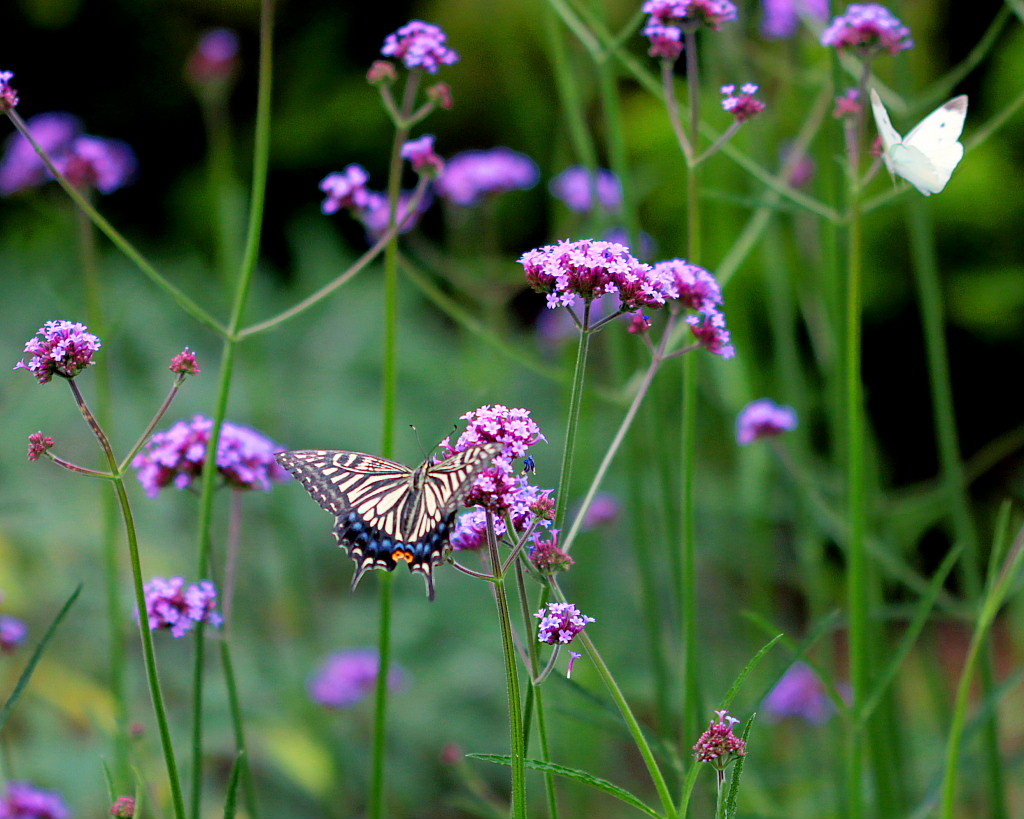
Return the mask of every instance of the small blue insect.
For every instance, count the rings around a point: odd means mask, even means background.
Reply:
[[[536,470],[536,465],[534,459],[530,456],[525,456],[523,459],[523,473],[528,474]]]

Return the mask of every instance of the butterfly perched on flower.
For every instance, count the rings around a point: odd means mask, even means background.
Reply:
[[[352,586],[353,590],[367,569],[394,570],[399,560],[405,560],[410,570],[423,573],[430,600],[434,599],[433,569],[443,561],[456,512],[477,477],[504,448],[504,444],[491,442],[471,446],[436,464],[429,459],[415,469],[387,459],[359,452],[331,450],[300,450],[275,453],[276,460],[298,478],[313,498],[326,510],[335,515],[334,534],[339,545],[347,548],[356,565]]]

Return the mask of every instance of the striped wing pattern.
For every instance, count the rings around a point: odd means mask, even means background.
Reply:
[[[277,461],[296,476],[315,500],[335,517],[334,534],[340,547],[346,547],[356,563],[353,588],[368,569],[393,570],[399,560],[405,560],[411,570],[424,574],[429,598],[434,599],[433,568],[443,561],[456,511],[478,475],[504,449],[501,443],[485,443],[468,448],[437,464],[427,462],[414,470],[396,462],[359,452],[331,450],[301,450],[276,453]]]

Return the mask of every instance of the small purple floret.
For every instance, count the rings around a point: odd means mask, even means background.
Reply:
[[[44,183],[51,178],[42,160],[27,139],[19,133],[11,136],[7,143],[3,158],[0,162],[0,195],[9,195]],[[68,151],[74,140],[82,131],[82,123],[77,117],[65,112],[51,112],[37,115],[28,119],[26,125],[35,140],[48,155],[56,159]]]
[[[0,71],[0,113],[4,113],[12,109],[18,104],[19,100],[18,93],[10,84],[10,80],[14,78],[14,73],[9,71]]]
[[[309,694],[314,701],[329,708],[341,709],[353,706],[375,690],[380,666],[378,651],[370,649],[358,649],[338,652],[329,656],[308,684]],[[405,675],[401,668],[392,665],[388,677],[388,688],[393,691],[403,685]]]
[[[538,635],[538,640],[544,643],[556,645],[569,643],[592,622],[596,622],[595,618],[584,615],[571,603],[550,603],[533,615],[540,620]]]
[[[828,720],[835,711],[834,704],[828,696],[823,683],[807,663],[797,662],[790,667],[764,700],[765,711],[776,720],[787,717],[797,717],[818,725]]]
[[[689,309],[700,312],[710,312],[718,309],[723,303],[721,287],[715,276],[704,268],[681,259],[672,259],[654,265],[651,275],[652,279],[667,299],[678,300]]]
[[[845,14],[835,17],[821,37],[822,45],[836,48],[840,50],[852,49],[864,56],[869,56],[882,51],[888,51],[891,55],[914,46],[910,30],[884,5],[872,4],[853,4],[848,7]]]
[[[17,618],[9,615],[0,615],[0,652],[7,653],[12,653],[23,643],[27,636],[28,630],[26,624]]]
[[[418,173],[426,173],[431,176],[435,176],[443,171],[445,164],[443,159],[435,153],[434,148],[435,137],[431,135],[425,135],[416,140],[406,141],[401,150],[402,157],[410,161],[414,170]]]
[[[727,328],[724,314],[717,309],[694,315],[686,316],[686,322],[690,324],[692,333],[701,344],[711,352],[728,359],[735,356],[735,349],[731,342],[731,336]]]
[[[737,94],[736,85],[727,85],[720,88],[725,98],[721,101],[723,109],[732,114],[737,122],[743,123],[763,112],[766,108],[765,104],[754,96],[759,88],[758,84],[748,83],[743,85]]]
[[[193,82],[202,85],[227,81],[233,77],[238,68],[239,37],[237,33],[229,29],[217,28],[208,31],[203,34],[189,59],[186,70],[189,77]]]
[[[156,433],[132,464],[141,483],[150,497],[155,497],[163,488],[172,484],[181,490],[190,487],[202,476],[213,420],[197,414],[189,421],[180,421],[166,431]],[[274,459],[274,453],[283,448],[255,430],[224,421],[221,431],[217,455],[217,470],[231,489],[270,489],[273,482],[287,481],[291,475]]]
[[[591,212],[596,205],[612,213],[617,212],[622,206],[623,195],[620,181],[612,171],[605,169],[597,169],[593,173],[584,166],[573,166],[564,171],[552,180],[550,184],[551,193],[562,201],[572,210],[584,214]]]
[[[321,207],[322,212],[327,216],[336,213],[343,208],[362,208],[366,206],[369,198],[369,192],[366,186],[370,176],[363,167],[357,164],[350,164],[341,172],[331,173],[320,182],[320,190],[327,195]]]
[[[25,369],[31,372],[40,384],[48,383],[55,374],[67,378],[73,378],[93,363],[93,356],[101,347],[100,339],[88,331],[84,324],[60,320],[46,322],[36,333],[43,338],[32,337],[25,345],[24,352],[30,354],[28,361],[19,361],[13,369]]]
[[[447,46],[447,35],[441,27],[415,19],[387,37],[381,51],[383,55],[400,59],[408,69],[423,69],[432,74],[437,72],[440,66],[453,64],[459,61],[459,54]]]
[[[489,150],[473,150],[459,153],[449,159],[436,184],[440,196],[463,207],[472,206],[486,196],[513,190],[531,189],[539,180],[539,171],[536,164],[528,156],[505,147],[497,147]]]
[[[749,403],[741,412],[737,421],[737,440],[740,445],[746,445],[762,438],[776,436],[796,428],[798,422],[795,410],[791,407],[779,405],[766,398]]]
[[[762,32],[765,37],[773,39],[785,39],[794,36],[799,29],[801,21],[801,14],[823,21],[827,19],[829,11],[829,0],[764,0],[764,16],[762,24]]]
[[[207,623],[214,626],[221,626],[222,617],[216,612],[217,590],[211,581],[205,580],[186,586],[184,578],[179,576],[168,579],[153,578],[144,588],[149,626],[151,630],[169,629],[175,638],[184,637],[197,623]]]

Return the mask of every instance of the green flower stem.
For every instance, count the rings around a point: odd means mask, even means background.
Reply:
[[[167,397],[143,433],[129,452],[120,462],[118,471],[123,474],[130,466],[133,460],[149,439],[156,427],[160,422],[176,396],[186,376],[183,372],[177,376]]]
[[[236,192],[233,168],[233,146],[228,105],[228,87],[218,85],[209,90],[200,88],[199,101],[207,138],[207,187],[209,200],[212,204],[214,229],[213,233],[216,264],[228,292],[238,262],[236,245],[241,229],[239,222],[240,203],[236,202]]]
[[[687,134],[682,122],[678,97],[675,90],[674,67],[674,61],[664,58],[660,62],[661,72],[662,94],[673,130],[687,163],[691,163],[694,157],[694,149]]]
[[[555,11],[550,4],[545,4],[543,19],[545,31],[545,41],[549,52],[551,69],[554,74],[555,84],[564,121],[568,129],[568,135],[574,153],[582,165],[590,171],[596,170],[598,164],[597,153],[589,130],[586,109],[579,87],[578,74],[571,69],[571,60],[562,37]]]
[[[516,658],[516,649],[513,634],[505,577],[496,576],[493,585],[498,611],[506,673],[510,729],[512,784],[512,816],[516,819],[526,819],[525,752],[520,686]],[[497,541],[495,536],[492,514],[487,511],[487,543],[492,569],[496,570],[500,563]]]
[[[139,614],[139,630],[142,643],[144,663],[150,694],[157,722],[173,805],[174,819],[186,819],[185,806],[161,687],[157,671],[154,647],[146,613],[147,609],[142,577],[142,572],[135,524],[123,478],[119,472],[117,462],[106,435],[89,408],[74,379],[69,379],[68,383],[83,416],[97,437],[114,477],[113,482],[127,537],[132,573],[136,607]]]
[[[51,159],[34,138],[23,119],[12,109],[6,113],[16,128],[31,144],[49,171],[74,202],[78,208],[84,212],[100,231],[156,285],[175,301],[182,309],[196,320],[223,336],[227,333],[223,326],[175,285],[168,280],[119,232],[97,211],[83,194],[56,168]]]
[[[587,654],[616,704],[626,723],[628,729],[644,761],[661,801],[664,817],[674,816],[676,812],[669,789],[647,741],[621,690],[594,644],[586,632],[582,631],[575,637],[583,644]],[[558,583],[556,578],[551,578],[551,586],[555,597],[562,602],[568,602]]]
[[[704,709],[701,699],[697,624],[698,616],[695,515],[694,493],[696,477],[696,381],[698,357],[685,355],[683,362],[681,405],[681,427],[679,551],[680,579],[677,603],[682,623],[681,630],[682,644],[683,717],[680,724],[680,741],[683,748],[700,726]]]
[[[199,506],[197,575],[200,579],[210,575],[212,541],[213,495],[218,480],[217,454],[228,403],[237,345],[236,340],[258,260],[265,202],[267,174],[269,166],[273,49],[274,0],[262,0],[261,11],[259,68],[252,179],[246,243],[223,348],[215,409],[204,463]],[[202,797],[203,677],[205,647],[205,629],[201,623],[195,633],[195,659],[193,680],[191,816],[199,819]],[[237,750],[241,752],[239,764],[244,781],[249,778],[248,757],[243,743]],[[244,742],[243,725],[239,722],[234,722],[235,735]]]
[[[568,493],[571,475],[576,433],[578,426],[583,394],[583,387],[590,336],[588,327],[591,305],[588,300],[584,309],[583,326],[580,334],[572,380],[566,427],[566,435],[556,497],[557,505],[555,528],[559,528],[561,522],[565,520]]]
[[[390,236],[384,248],[384,332],[382,418],[382,454],[386,457],[393,457],[397,400],[398,271],[398,212],[401,188],[402,159],[401,150],[409,135],[409,126],[398,125],[395,130],[389,165],[388,191]],[[387,682],[390,671],[393,575],[386,572],[380,583],[378,650],[379,662],[375,692],[373,749],[369,801],[369,816],[373,819],[383,819],[385,812],[385,767],[387,736],[388,689]],[[401,121],[408,117],[414,106],[420,78],[419,71],[412,71],[407,79],[401,109]]]

